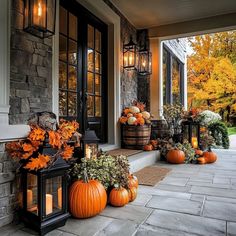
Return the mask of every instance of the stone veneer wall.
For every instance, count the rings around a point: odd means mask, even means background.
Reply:
[[[121,24],[120,29],[121,29],[121,33],[120,38],[121,36],[120,57],[120,62],[121,66],[120,70],[121,74],[121,108],[124,108],[125,106],[129,106],[133,100],[137,100],[138,98],[137,93],[138,95],[138,81],[137,72],[133,70],[129,71],[123,69],[123,44],[124,44],[128,43],[131,35],[132,35],[134,42],[137,42],[137,31],[136,29],[122,14],[109,0],[104,0],[104,1],[115,13],[119,15],[121,20]]]
[[[10,114],[9,116],[10,124],[25,124],[30,115],[34,112],[45,111],[52,111],[52,41],[50,38],[46,39],[41,39],[23,31],[23,0],[12,0],[11,19],[11,27],[10,72]]]

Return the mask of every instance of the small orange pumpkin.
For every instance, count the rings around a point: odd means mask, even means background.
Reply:
[[[125,108],[123,111],[123,114],[126,115],[130,112],[129,108]]]
[[[125,205],[129,202],[129,196],[128,192],[125,188],[121,187],[117,188],[113,188],[110,193],[109,196],[109,202],[112,206],[121,207]]]
[[[198,158],[197,160],[199,164],[206,164],[207,163],[204,157],[200,157],[202,158]]]
[[[158,141],[156,140],[150,140],[150,144],[152,145],[154,149],[156,149],[158,145]]]
[[[167,154],[167,160],[169,163],[176,164],[180,164],[184,163],[185,159],[185,155],[183,151],[177,149],[174,149],[170,150]]]
[[[216,153],[215,153],[211,151],[208,151],[203,153],[203,157],[204,157],[207,163],[213,163],[217,160],[217,156]]]
[[[122,124],[126,124],[126,123],[128,120],[128,118],[123,116],[119,118],[120,123]]]
[[[203,155],[203,151],[199,149],[195,149],[195,154],[201,156]]]
[[[132,174],[130,174],[128,178],[128,184],[129,188],[134,187],[138,188],[138,178]]]
[[[146,151],[152,151],[153,150],[153,146],[150,144],[148,144],[144,146],[143,150]]]
[[[103,186],[99,181],[95,180],[89,180],[88,181],[87,176],[84,181],[75,181],[70,188],[69,195],[69,200],[70,210],[72,215],[77,218],[88,218],[94,216],[98,214],[106,207],[107,201],[107,194]]]
[[[129,202],[131,202],[135,200],[137,196],[137,188],[136,187],[132,187],[127,189],[128,191],[129,198]]]
[[[138,120],[138,118],[143,118],[143,117],[142,113],[136,113],[135,116]]]

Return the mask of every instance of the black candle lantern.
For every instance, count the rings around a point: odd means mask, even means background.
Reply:
[[[93,130],[86,130],[84,135],[81,140],[81,146],[83,153],[83,157],[87,158],[85,159],[89,159],[91,158],[96,159],[97,157],[98,151],[98,147],[99,139],[96,135],[95,131]]]
[[[188,140],[189,144],[190,142],[192,146],[194,149],[200,148],[200,126],[199,122],[196,122],[192,120],[187,120],[182,122],[182,126],[183,140]]]
[[[22,169],[21,181],[22,185],[22,192],[20,193],[21,199],[21,204],[20,202],[21,209],[20,214],[23,221],[25,225],[37,231],[42,235],[56,228],[63,226],[70,215],[68,211],[67,203],[68,205],[67,185],[68,179],[67,175],[67,171],[70,166],[60,157],[48,168],[43,169],[36,171],[29,171],[25,169]]]
[[[152,54],[148,49],[147,51],[146,46],[144,49],[139,51],[138,69],[138,73],[141,75],[148,75],[152,73]]]
[[[123,68],[127,70],[131,70],[136,69],[137,63],[137,46],[133,41],[132,37],[131,35],[129,43],[125,44],[124,43],[123,50]]]
[[[55,31],[56,9],[56,0],[25,0],[24,3],[24,30],[38,37],[43,38],[48,37],[52,35],[54,35]]]

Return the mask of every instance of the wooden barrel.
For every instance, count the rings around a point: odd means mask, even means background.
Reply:
[[[132,125],[123,125],[122,128],[122,137],[123,147],[129,149],[135,149],[142,150],[145,145],[149,143],[150,139],[151,131],[151,125],[136,126]]]

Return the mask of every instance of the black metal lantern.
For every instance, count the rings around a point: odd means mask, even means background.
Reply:
[[[92,159],[90,158],[96,159],[97,157],[98,151],[98,147],[99,139],[96,135],[95,131],[93,130],[86,130],[84,135],[81,140],[81,146],[83,154],[83,158],[84,157],[87,159]]]
[[[54,35],[55,31],[56,9],[56,0],[25,0],[24,3],[24,30],[38,37],[43,38],[48,37]]]
[[[59,156],[54,163],[50,167],[46,168],[36,171],[30,171],[26,169],[22,168],[21,181],[22,192],[20,192],[20,204],[21,208],[20,213],[21,218],[25,225],[37,231],[42,235],[44,235],[48,232],[56,228],[63,226],[70,215],[68,212],[68,176],[67,172],[70,166]],[[53,150],[49,148],[46,148],[46,152]],[[45,151],[41,152],[45,155]]]
[[[131,70],[136,69],[138,59],[137,56],[137,46],[133,41],[132,37],[131,35],[129,43],[125,44],[124,43],[123,50],[123,68],[127,70]]]
[[[199,122],[196,122],[192,120],[187,120],[182,122],[182,128],[183,140],[188,140],[189,144],[190,142],[191,144],[194,149],[201,148],[200,145],[200,126]]]
[[[141,75],[150,75],[152,72],[152,53],[148,50],[146,49],[146,45],[144,49],[139,51],[138,69],[138,73]]]

